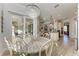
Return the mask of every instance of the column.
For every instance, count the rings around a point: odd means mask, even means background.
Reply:
[[[38,21],[37,23],[37,17],[36,17],[34,18],[33,19],[33,36],[36,37],[37,37],[38,32],[37,34],[37,32],[38,28],[37,30]]]
[[[78,29],[77,27],[77,31],[78,43],[78,51],[79,49],[79,3],[78,5],[78,20],[77,25]]]
[[[26,28],[25,29],[26,26],[25,25],[26,21],[24,20],[26,20],[24,16],[23,18],[24,22],[23,23],[24,27],[23,25],[23,39],[25,39],[25,36],[26,32],[25,34],[26,30],[25,32]]]
[[[79,50],[79,3],[78,5],[78,17],[77,28],[77,36],[78,38],[77,37],[78,41],[78,52]]]

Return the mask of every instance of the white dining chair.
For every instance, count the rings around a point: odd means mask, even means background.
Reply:
[[[17,49],[20,54],[20,56],[24,56],[27,55],[28,50],[28,46],[26,42],[24,42],[26,41],[21,38],[20,37],[16,43]]]
[[[26,42],[25,42],[26,40],[25,39],[26,39],[25,37],[24,38],[22,36],[15,36],[15,33],[14,33],[14,26],[12,26],[12,42],[16,52],[18,52],[20,54],[20,56],[25,56],[24,51],[25,51],[26,54],[26,51],[24,50],[26,47],[25,47]],[[24,41],[25,40],[25,41]]]
[[[20,44],[17,40],[15,45],[13,42],[9,42],[6,38],[5,36],[4,39],[4,40],[8,48],[10,55],[11,56],[15,54],[12,52],[18,53],[16,52],[20,52],[21,48],[21,44],[20,46],[21,42]]]
[[[52,53],[53,43],[50,38],[49,40],[40,47],[39,52],[39,56],[41,56],[41,52],[43,48],[47,48],[45,50],[45,55],[47,56],[51,56]]]
[[[4,40],[8,48],[10,55],[11,57],[13,55],[12,50],[12,46],[11,45],[6,38],[5,36],[4,39]]]

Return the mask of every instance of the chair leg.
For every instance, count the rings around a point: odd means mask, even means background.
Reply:
[[[46,50],[46,56],[51,56],[52,52],[53,45],[50,45]]]
[[[47,56],[47,48],[45,51],[45,55]]]
[[[39,56],[41,56],[41,48],[39,51]]]
[[[10,56],[14,55],[13,54],[12,50],[8,50],[10,51]]]

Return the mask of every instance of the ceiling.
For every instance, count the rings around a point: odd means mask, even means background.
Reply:
[[[34,3],[34,5],[37,5],[40,9],[42,17],[46,20],[49,20],[51,16],[55,19],[59,19],[57,20],[62,19],[68,19],[73,17],[74,16],[75,16],[76,11],[77,13],[77,4],[75,3]],[[27,3],[22,4],[26,6],[29,4]]]

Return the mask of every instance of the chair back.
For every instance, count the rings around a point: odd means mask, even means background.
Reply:
[[[43,48],[46,48],[45,51],[46,56],[51,56],[52,53],[53,43],[51,39],[48,40],[48,41],[41,46],[39,52],[39,56],[41,56],[41,52]]]
[[[11,45],[6,38],[5,36],[4,39],[4,40],[7,46],[11,56],[13,55],[12,50],[12,46]]]

